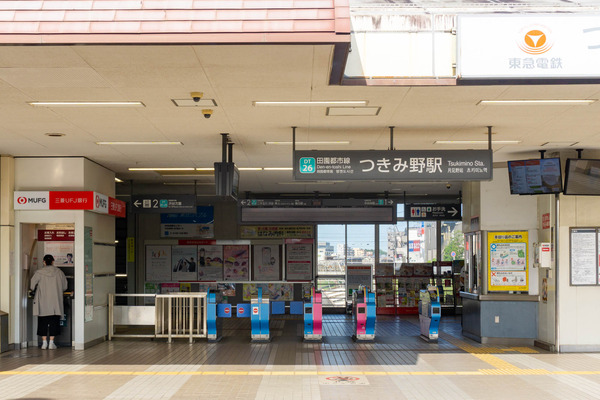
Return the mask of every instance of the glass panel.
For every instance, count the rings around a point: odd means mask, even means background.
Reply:
[[[397,203],[397,218],[400,219],[404,219],[404,217],[405,207],[403,203]]]
[[[390,263],[394,264],[394,270],[397,274],[403,262],[407,262],[408,258],[408,237],[407,222],[400,222],[395,225],[379,225],[379,263]]]
[[[409,262],[429,262],[436,261],[437,248],[436,241],[436,221],[409,221],[409,232],[408,236],[409,242],[409,248],[408,252]]]
[[[462,230],[462,221],[442,221],[441,226],[442,259],[444,261],[463,260],[465,251],[464,236]]]
[[[317,265],[318,275],[340,275],[345,276],[345,225],[317,225],[318,249],[318,260]]]
[[[345,288],[345,278],[326,277],[326,278],[317,278],[317,290],[322,291],[322,307],[346,307]]]
[[[347,260],[348,264],[360,264],[365,265],[367,264],[374,265],[375,249],[375,225],[347,225]]]

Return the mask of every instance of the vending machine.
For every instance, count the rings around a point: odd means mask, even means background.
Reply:
[[[309,302],[304,303],[304,341],[322,341],[322,294],[313,287],[311,290],[311,296]]]
[[[358,290],[354,290],[352,298],[353,314],[353,320],[355,328],[355,333],[352,337],[358,341],[369,341],[374,340],[375,336],[376,305],[375,298],[375,293],[370,292],[367,286],[359,286]]]
[[[441,317],[441,307],[438,289],[436,285],[428,285],[427,290],[420,290],[419,311],[419,316],[421,337],[426,341],[437,342],[439,334],[439,325]]]

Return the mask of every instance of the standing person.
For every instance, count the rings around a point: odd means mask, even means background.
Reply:
[[[31,280],[30,288],[34,290],[37,286],[33,302],[33,315],[38,317],[38,323],[37,334],[43,338],[42,349],[57,349],[53,339],[60,333],[60,320],[64,316],[63,293],[67,288],[67,280],[63,272],[53,265],[54,259],[53,255],[47,254],[43,259],[44,267],[37,270]],[[50,342],[46,341],[48,336],[50,336]]]

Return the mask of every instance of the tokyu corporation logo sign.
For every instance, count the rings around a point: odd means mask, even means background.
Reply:
[[[14,210],[49,210],[49,192],[47,191],[31,192],[14,192]]]
[[[316,169],[316,163],[315,158],[311,157],[301,157],[299,163],[299,172],[302,174],[310,174],[315,173]]]
[[[553,41],[551,39],[551,30],[545,27],[531,27],[531,26],[522,30],[517,42],[518,47],[524,52],[531,55],[539,55],[545,53],[551,49],[553,45]]]

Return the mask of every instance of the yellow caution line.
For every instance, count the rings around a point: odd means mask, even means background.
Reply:
[[[487,369],[481,369],[474,371],[30,371],[17,370],[13,371],[0,371],[0,375],[30,375],[34,376],[45,375],[94,375],[98,376],[131,375],[154,375],[158,376],[179,375],[204,375],[208,376],[215,375],[238,376],[310,376],[325,375],[329,376],[346,375],[358,375],[403,376],[440,376],[463,375],[600,375],[600,371],[550,371],[543,369],[522,369],[514,367]]]

